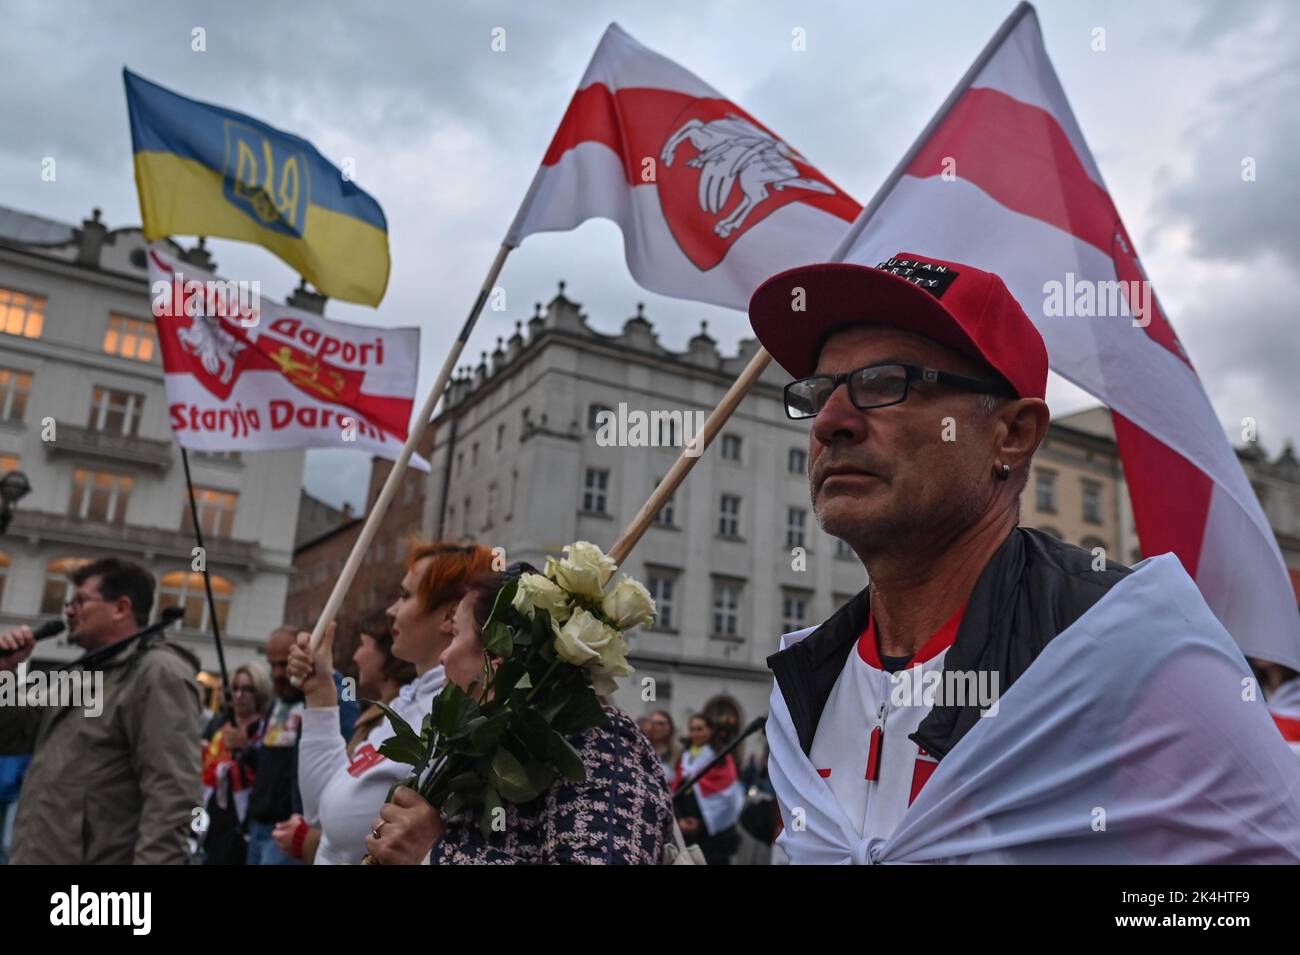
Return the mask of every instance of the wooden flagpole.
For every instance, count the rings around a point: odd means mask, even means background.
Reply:
[[[409,460],[449,382],[461,354],[512,247],[503,243],[499,249],[466,320],[420,410],[412,424],[407,438],[388,475],[317,621],[311,635],[311,646],[313,651],[318,647],[326,628],[334,620],[366,553],[370,546],[405,474]]]

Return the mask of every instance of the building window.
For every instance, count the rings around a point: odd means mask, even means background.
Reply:
[[[182,621],[185,628],[196,630],[207,630],[211,625],[202,573],[178,571],[164,574],[159,585],[158,612],[175,605],[184,609]],[[217,616],[217,621],[222,631],[226,629],[229,610],[235,588],[231,582],[217,575],[209,575]]]
[[[478,465],[479,453],[479,442],[474,442],[471,448],[471,458],[470,463],[471,467],[475,467]]]
[[[494,482],[488,485],[487,494],[487,501],[485,518],[483,527],[488,530],[494,526],[494,517],[498,502],[498,484]]]
[[[242,459],[240,451],[196,451],[189,452],[196,458],[210,462],[221,462],[240,463]]]
[[[19,470],[20,460],[18,456],[0,454],[0,478],[9,472]]]
[[[461,532],[462,536],[468,536],[470,528],[472,500],[471,496],[466,496],[463,500],[462,519]]]
[[[846,560],[852,560],[856,558],[856,555],[852,548],[846,541],[836,538],[836,544],[835,555],[837,559]]]
[[[72,596],[74,589],[69,576],[83,566],[89,563],[89,559],[66,557],[50,561],[47,566],[40,614],[55,614],[62,613],[65,604]]]
[[[602,469],[588,468],[585,473],[582,507],[583,512],[603,514],[607,513],[607,498],[609,471]]]
[[[675,630],[675,590],[677,578],[677,572],[662,570],[648,570],[647,575],[647,588],[656,605],[655,617],[652,629],[659,630]]]
[[[1056,504],[1056,473],[1039,468],[1036,472],[1035,484],[1036,508],[1041,513],[1055,513],[1057,509]]]
[[[739,612],[742,583],[737,581],[715,579],[713,583],[712,617],[711,634],[715,636],[737,636],[739,632]]]
[[[802,629],[807,626],[808,611],[811,598],[808,593],[796,591],[784,591],[782,598],[782,621],[783,633],[790,633]]]
[[[722,435],[721,450],[721,457],[726,460],[737,462],[741,462],[741,437],[729,434]]]
[[[1099,482],[1087,479],[1081,479],[1083,520],[1090,523],[1099,524],[1103,523],[1101,513],[1101,486]]]
[[[807,452],[801,449],[793,448],[788,451],[787,468],[789,473],[802,476],[807,474]]]
[[[677,432],[678,419],[664,415],[658,419],[658,446],[663,447],[678,446]]]
[[[0,368],[0,420],[21,423],[24,419],[33,379],[31,373],[10,369]]]
[[[199,516],[200,527],[205,537],[220,538],[229,538],[232,534],[238,496],[237,493],[195,487],[195,502]],[[182,528],[188,533],[193,534],[193,521],[187,495],[183,505]]]
[[[789,507],[787,510],[786,549],[805,546],[805,532],[807,512],[805,508]]]
[[[599,429],[601,425],[600,416],[602,412],[608,412],[612,414],[613,410],[606,405],[592,403],[588,408],[588,418],[587,422],[588,430],[595,431]]]
[[[668,498],[668,499],[656,514],[654,520],[654,524],[658,526],[669,527],[675,526],[675,494]],[[654,486],[657,488],[663,479],[661,478],[656,481]]]
[[[74,471],[73,491],[69,510],[70,516],[83,520],[112,524],[123,524],[134,478],[106,472],[95,472],[79,468]]]
[[[464,462],[464,451],[457,452],[456,461],[456,473],[458,477],[462,475]]]
[[[6,554],[0,551],[0,605],[3,605],[3,595],[10,564],[12,559]]]
[[[723,494],[720,499],[719,511],[718,534],[724,537],[734,538],[739,537],[739,518],[741,498],[735,495]]]
[[[42,334],[46,303],[45,297],[26,293],[7,288],[0,287],[0,330],[7,334],[29,338],[40,338]]]
[[[144,399],[142,395],[100,387],[96,387],[93,392],[92,405],[88,426],[91,430],[134,437],[138,435],[140,420]]]
[[[120,315],[111,315],[108,324],[103,343],[103,352],[137,361],[148,363],[157,363],[158,354],[155,325],[151,322]]]
[[[506,427],[504,423],[497,425],[496,434],[495,451],[500,452],[503,447]]]

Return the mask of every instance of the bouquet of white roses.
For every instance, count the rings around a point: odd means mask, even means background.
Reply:
[[[617,565],[596,546],[586,541],[565,546],[563,559],[547,558],[543,574],[524,573],[499,590],[481,636],[485,652],[483,690],[476,699],[452,684],[443,689],[418,733],[390,708],[383,707],[396,733],[378,749],[383,756],[416,767],[406,785],[416,789],[446,816],[474,811],[484,834],[490,832],[495,810],[505,802],[524,804],[546,791],[559,776],[579,782],[587,775],[579,755],[566,738],[606,723],[599,697],[615,690],[614,677],[631,675],[623,632],[652,621],[656,605],[644,585],[626,575],[607,591]]]

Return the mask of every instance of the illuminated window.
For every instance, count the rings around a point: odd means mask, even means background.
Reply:
[[[183,627],[195,630],[207,630],[210,625],[204,582],[202,573],[178,571],[164,574],[160,582],[158,603],[159,613],[169,607],[178,606],[184,609]],[[210,578],[217,615],[217,620],[222,630],[226,629],[229,609],[235,588],[232,582],[212,574]]]
[[[0,368],[0,421],[23,422],[33,379],[31,373],[10,369]]]
[[[95,387],[93,394],[92,405],[88,426],[92,430],[128,436],[137,436],[144,398],[142,395],[99,387]]]
[[[47,565],[45,584],[40,613],[45,614],[55,614],[62,613],[65,602],[71,598],[75,588],[71,582],[70,575],[91,561],[86,558],[63,557],[50,561]]]
[[[74,480],[69,512],[73,518],[111,524],[123,524],[133,482],[132,477],[105,472],[94,472],[79,468],[74,471]]]
[[[157,363],[158,353],[155,328],[152,322],[119,315],[110,315],[103,345],[104,352],[137,361],[148,363]]]
[[[0,551],[0,604],[3,604],[3,595],[10,564],[12,559],[6,554]]]
[[[0,454],[0,477],[9,472],[19,469],[20,458],[17,456]]]
[[[0,331],[12,335],[30,338],[41,338],[47,298],[6,288],[0,286]]]
[[[204,535],[209,537],[226,538],[231,537],[238,497],[237,493],[195,487],[195,504],[198,510],[200,526]],[[193,533],[193,522],[188,495],[185,495],[182,505],[182,527],[188,533]]]

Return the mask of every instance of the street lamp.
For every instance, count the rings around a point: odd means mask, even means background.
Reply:
[[[14,509],[18,501],[30,492],[31,486],[25,474],[20,471],[9,471],[0,481],[0,534],[6,533],[13,516]]]

